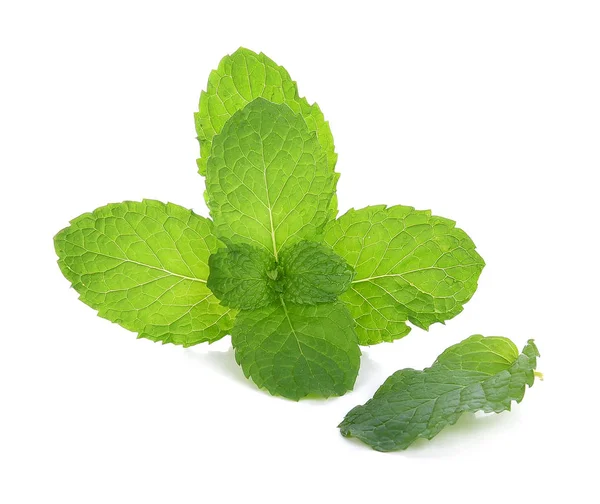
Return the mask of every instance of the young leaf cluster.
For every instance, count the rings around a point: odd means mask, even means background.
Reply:
[[[368,206],[337,217],[337,159],[331,130],[319,107],[299,96],[297,86],[285,69],[263,55],[242,48],[224,59],[210,75],[207,89],[202,93],[195,119],[200,147],[199,172],[206,177],[205,197],[212,219],[207,219],[179,206],[149,200],[111,204],[77,218],[54,238],[61,270],[80,295],[81,300],[98,311],[99,315],[152,340],[188,346],[216,340],[231,333],[236,359],[247,377],[273,394],[297,400],[306,396],[342,395],[353,387],[360,363],[360,346],[398,339],[409,333],[409,323],[423,329],[456,316],[474,293],[484,263],[470,238],[450,220],[406,206]]]

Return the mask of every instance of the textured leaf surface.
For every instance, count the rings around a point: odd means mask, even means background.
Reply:
[[[275,284],[277,272],[277,265],[272,255],[261,249],[256,248],[246,244],[239,244],[219,249],[216,253],[210,256],[209,261],[210,272],[207,285],[224,306],[241,309],[254,309],[279,300]]]
[[[336,179],[327,166],[326,157],[314,134],[310,132],[301,116],[293,113],[287,105],[277,105],[262,99],[257,99],[235,114],[215,139],[207,170],[207,202],[214,220],[216,235],[227,243],[245,243],[264,249],[277,259],[280,250],[301,240],[313,238],[320,233],[329,217],[329,206],[335,190]]]
[[[406,321],[426,330],[433,323],[446,321],[461,312],[464,305],[474,294],[484,262],[475,250],[475,246],[465,232],[455,227],[453,221],[405,206],[386,207],[382,205],[367,207],[360,210],[351,210],[335,221],[330,222],[325,231],[325,241],[354,268],[356,274],[350,288],[341,298],[347,305],[357,323],[357,334],[362,345],[370,345],[403,337],[411,330]]]
[[[314,132],[327,157],[330,171],[334,172],[337,156],[334,151],[334,143],[330,128],[317,104],[309,105],[306,99],[298,96],[297,86],[283,67],[279,66],[262,53],[258,54],[242,47],[231,55],[225,56],[221,61],[217,69],[211,72],[206,92],[201,93],[198,111],[195,115],[196,129],[201,150],[201,157],[198,161],[199,172],[204,176],[206,172],[206,162],[211,152],[213,136],[220,133],[228,119],[236,112],[258,97],[278,104],[284,103],[296,113],[302,115],[310,132]]]
[[[353,277],[354,273],[344,259],[334,253],[330,247],[316,242],[303,241],[282,252],[281,264],[284,280],[284,299],[294,303],[307,304],[313,304],[331,302],[335,301],[348,288]]]
[[[474,335],[443,352],[431,367],[421,371],[410,369],[401,370],[391,375],[375,394],[365,405],[356,407],[349,412],[339,427],[343,436],[355,436],[378,451],[404,450],[418,438],[431,439],[446,426],[454,424],[462,413],[482,411],[499,413],[511,409],[511,401],[520,402],[524,396],[526,386],[533,386],[538,349],[530,339],[520,355],[512,342],[505,338]]]
[[[324,397],[342,395],[353,387],[359,368],[360,352],[354,329],[354,322],[345,306],[340,302],[310,306],[281,302],[254,310],[239,312],[232,333],[232,340],[237,360],[247,377],[251,377],[258,387],[267,389],[271,394],[298,400],[310,394]]]
[[[233,322],[232,312],[221,305],[206,285],[209,255],[217,251],[220,244],[213,234],[211,221],[177,205],[147,200],[141,202],[127,202],[108,205],[74,219],[69,226],[55,235],[55,246],[61,270],[79,294],[82,301],[96,310],[100,316],[138,333],[140,337],[188,346],[203,342],[212,342],[228,334]]]

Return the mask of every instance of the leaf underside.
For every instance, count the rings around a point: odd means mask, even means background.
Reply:
[[[512,342],[505,338],[474,335],[443,352],[431,367],[423,370],[403,369],[390,376],[368,402],[351,410],[339,426],[343,436],[356,437],[378,451],[404,450],[418,438],[433,439],[445,426],[455,424],[462,413],[482,411],[499,413],[511,409],[511,401],[521,402],[527,386],[533,386],[538,349],[530,339],[520,355]]]

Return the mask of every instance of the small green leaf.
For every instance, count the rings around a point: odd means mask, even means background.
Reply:
[[[54,240],[60,269],[80,295],[80,300],[98,311],[98,315],[152,340],[189,346],[204,342],[213,342],[227,335],[233,323],[233,311],[222,306],[206,285],[208,274],[208,257],[221,246],[212,231],[212,222],[177,205],[150,200],[139,202],[127,202],[108,205],[82,215],[71,221],[71,225],[58,233]]]
[[[453,221],[405,206],[386,207],[381,205],[350,211],[335,221],[331,221],[325,231],[325,241],[354,268],[356,274],[349,290],[341,296],[357,322],[357,332],[361,345],[370,345],[403,337],[411,330],[406,321],[426,330],[433,323],[446,321],[460,313],[477,288],[477,282],[485,261],[475,252],[475,246],[466,233],[456,227]]]
[[[214,220],[216,235],[226,243],[246,243],[265,250],[277,260],[282,249],[304,239],[312,239],[321,233],[329,217],[330,202],[335,192],[336,178],[327,166],[326,157],[314,134],[310,132],[301,116],[293,113],[287,105],[278,105],[259,98],[234,115],[214,140],[212,153],[207,166],[207,202]]]
[[[334,253],[330,247],[316,242],[302,241],[282,252],[281,261],[284,278],[284,299],[294,303],[307,304],[334,302],[341,294],[347,290],[353,277],[354,273],[344,259]]]
[[[520,402],[524,396],[526,386],[533,386],[537,358],[539,354],[533,340],[529,340],[520,355],[512,342],[506,338],[474,335],[444,351],[431,367],[423,370],[403,369],[390,376],[367,403],[351,410],[339,426],[343,435],[356,437],[378,451],[404,450],[418,438],[433,439],[445,426],[454,424],[464,412],[500,412],[510,410],[512,401]]]
[[[235,349],[236,360],[241,366],[247,378],[251,377],[257,386],[268,390],[271,394],[297,400],[309,395],[326,397],[343,395],[347,391],[352,389],[359,369],[360,351],[354,329],[354,322],[347,309],[340,302],[310,306],[294,304],[281,301],[255,310],[242,311],[237,315],[232,334],[232,343]]]
[[[278,294],[273,284],[276,280],[277,266],[273,256],[262,250],[246,244],[233,244],[226,248],[220,249],[209,258],[209,264],[210,272],[207,283],[208,287],[224,306],[241,309],[255,309],[278,300]]]
[[[326,154],[330,171],[334,171],[337,158],[334,149],[334,143],[330,128],[317,104],[309,105],[306,99],[299,97],[296,83],[292,80],[287,71],[262,53],[258,54],[244,48],[240,48],[234,53],[223,58],[216,69],[211,72],[206,92],[201,93],[198,111],[195,115],[195,123],[201,150],[201,157],[198,161],[199,170],[202,175],[206,175],[206,163],[211,151],[213,137],[221,131],[229,118],[255,99],[260,97],[278,104],[284,103],[297,114],[301,114],[308,126],[308,130],[315,133],[321,146]]]

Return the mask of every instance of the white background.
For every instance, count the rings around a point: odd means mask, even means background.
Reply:
[[[598,238],[598,172],[600,164],[600,11],[597,1],[312,2],[117,2],[105,1],[2,2],[0,9],[1,344],[0,349],[0,503],[29,503],[414,502],[548,502],[556,498],[580,503],[597,502],[599,309]],[[240,45],[265,53],[288,70],[310,102],[317,101],[331,123],[338,153],[340,211],[372,204],[408,204],[453,219],[470,234],[487,263],[477,293],[457,318],[426,332],[416,329],[404,340],[365,349],[355,390],[341,398],[296,403],[270,396],[245,379],[235,363],[228,336],[217,344],[189,349],[151,343],[97,316],[78,299],[57,267],[51,237],[73,217],[107,203],[148,198],[174,202],[206,215],[203,180],[196,172],[197,145],[192,116],[211,69]],[[474,333],[509,336],[521,347],[534,337],[542,354],[538,368],[546,375],[509,414],[464,418],[432,441],[420,441],[404,452],[383,454],[340,436],[336,426],[350,408],[366,401],[389,374],[403,367],[427,367],[444,348]]]

